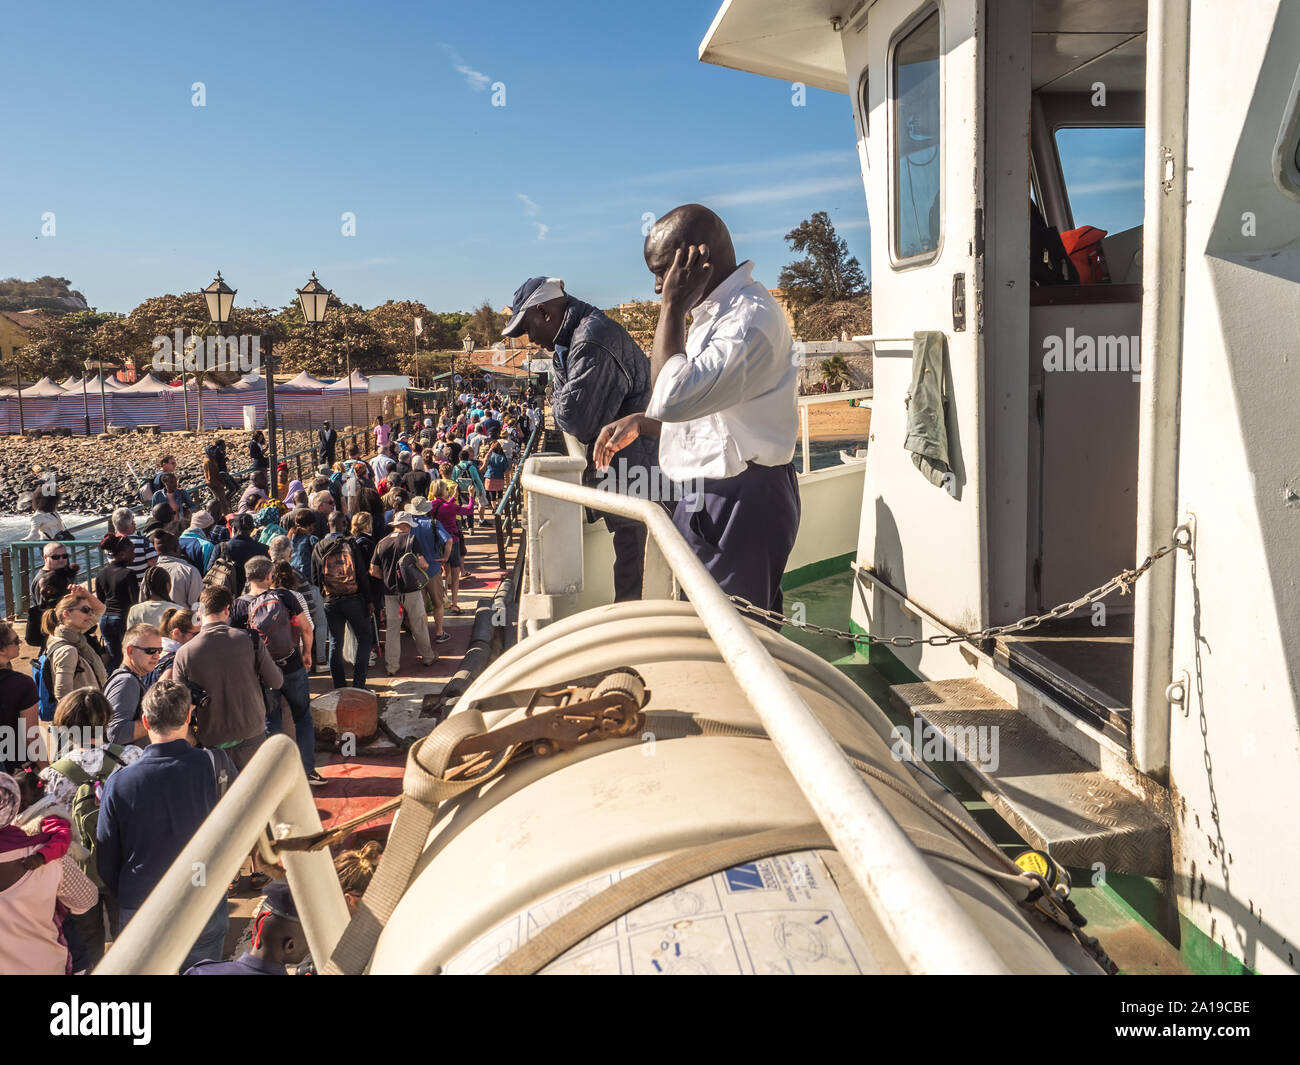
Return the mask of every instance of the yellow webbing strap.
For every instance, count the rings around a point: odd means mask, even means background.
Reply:
[[[506,748],[484,766],[450,780],[447,775],[452,752],[463,739],[486,731],[481,714],[473,710],[451,716],[410,748],[403,778],[402,799],[380,866],[324,969],[326,974],[360,974],[368,964],[379,936],[408,886],[415,867],[426,846],[439,803],[492,779],[509,761],[518,747]]]
[[[607,887],[549,925],[492,969],[488,975],[530,975],[539,971],[572,947],[636,907],[701,878],[745,862],[800,850],[829,848],[832,844],[820,823],[770,830],[678,852]]]

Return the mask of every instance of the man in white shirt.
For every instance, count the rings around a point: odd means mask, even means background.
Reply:
[[[659,437],[659,463],[666,476],[689,487],[673,514],[675,525],[726,594],[740,596],[760,607],[782,610],[781,578],[798,530],[800,505],[793,459],[797,430],[797,371],[789,329],[782,311],[765,287],[751,278],[752,261],[737,265],[730,235],[721,219],[705,206],[693,204],[676,208],[655,223],[645,241],[644,257],[663,299],[651,357],[652,396],[645,414],[633,414],[607,425],[597,438],[594,457],[598,467],[607,467],[615,454],[642,434]],[[684,320],[689,312],[693,318],[688,337]]]

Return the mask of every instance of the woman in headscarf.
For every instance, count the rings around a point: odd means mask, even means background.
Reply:
[[[22,800],[17,783],[8,774],[0,774],[0,975],[65,975],[72,971],[69,950],[60,930],[64,913],[85,913],[96,905],[98,891],[67,853],[70,837],[70,824],[62,818],[44,818],[39,833],[31,834],[13,823]]]
[[[289,484],[287,489],[282,498],[285,504],[289,506],[293,506],[293,499],[297,492],[306,490],[302,481],[298,479],[293,479]]]

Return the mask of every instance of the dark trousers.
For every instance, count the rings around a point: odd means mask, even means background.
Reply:
[[[310,773],[315,767],[315,740],[314,723],[310,708],[309,677],[304,667],[291,672],[284,669],[282,687],[278,690],[267,691],[267,722],[269,734],[283,733],[283,704],[287,702],[294,725],[295,739],[306,772]]]
[[[246,739],[230,747],[224,748],[227,754],[231,759],[237,770],[241,771],[246,767],[258,750],[268,737],[267,733],[263,732]]]
[[[115,670],[121,665],[123,658],[122,643],[126,628],[125,617],[106,613],[100,620],[99,625],[109,656],[107,668],[110,673]]]
[[[604,513],[605,524],[612,534],[615,557],[613,573],[614,580],[615,602],[641,600],[642,594],[643,574],[647,527],[638,521]]]
[[[105,889],[100,889],[100,899],[93,907],[81,914],[69,913],[64,917],[62,927],[72,960],[74,972],[88,972],[101,961],[106,951],[106,942],[109,937],[116,938],[123,924],[116,898]]]
[[[335,688],[346,686],[343,644],[346,628],[351,626],[357,646],[353,669],[353,687],[364,688],[366,684],[370,653],[373,647],[372,630],[365,600],[359,594],[325,600],[324,611],[330,638],[329,663],[332,682]]]
[[[773,468],[751,462],[742,473],[727,479],[704,480],[699,493],[688,493],[676,506],[673,523],[726,594],[739,596],[758,606],[777,611],[783,610],[781,580],[798,531],[801,510],[795,471],[792,463]]]

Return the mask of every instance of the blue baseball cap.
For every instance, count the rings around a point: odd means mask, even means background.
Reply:
[[[525,311],[531,307],[565,295],[563,279],[537,276],[528,279],[515,292],[511,305],[512,317],[502,332],[502,336],[517,337],[526,331],[523,321]]]

